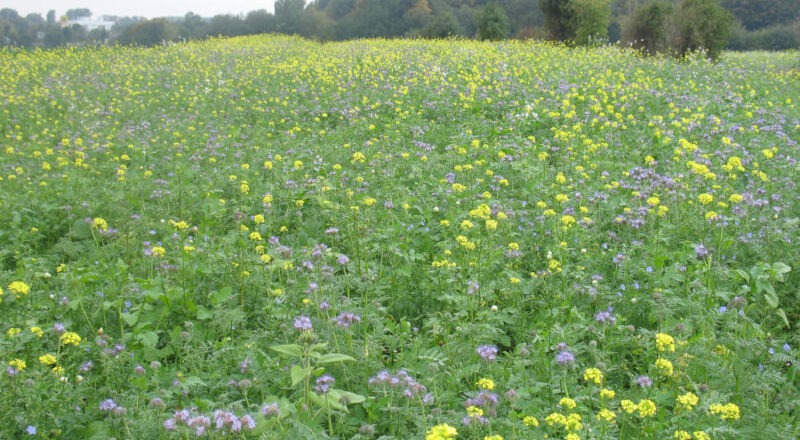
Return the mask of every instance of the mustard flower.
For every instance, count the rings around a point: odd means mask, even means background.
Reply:
[[[30,290],[30,286],[24,282],[20,281],[12,281],[8,286],[9,291],[18,297],[28,294]]]
[[[522,421],[522,422],[525,426],[532,427],[537,427],[539,426],[539,422],[537,418],[532,416],[525,416]]]
[[[723,420],[729,421],[730,420],[736,420],[740,419],[740,409],[737,404],[729,403],[727,404],[714,404],[710,405],[709,409],[711,413],[719,416]]]
[[[44,332],[40,327],[36,326],[30,328],[30,332],[36,336],[40,338],[43,336]]]
[[[637,405],[633,402],[629,400],[625,399],[620,402],[620,405],[623,410],[629,414],[634,413],[637,409]]]
[[[65,332],[60,336],[59,340],[61,344],[65,345],[69,345],[78,346],[82,339],[77,333],[73,332]]]
[[[696,431],[692,433],[695,440],[711,440],[711,438],[706,432],[702,431]]]
[[[673,337],[667,334],[662,333],[658,333],[656,336],[656,347],[659,352],[669,351],[670,352],[675,352],[675,342]]]
[[[677,408],[681,410],[691,411],[694,407],[698,404],[699,400],[698,396],[691,392],[687,392],[686,394],[680,395],[676,398]]]
[[[698,200],[701,204],[706,205],[712,202],[714,199],[713,195],[712,195],[708,193],[703,193],[698,196]]]
[[[573,433],[570,433],[565,436],[565,440],[580,440],[580,438],[577,434]]]
[[[57,360],[55,356],[51,354],[47,354],[40,356],[38,359],[42,365],[51,365],[56,364]]]
[[[447,424],[440,424],[435,426],[434,426],[428,431],[426,435],[425,440],[444,440],[456,438],[458,434],[457,430],[453,427]]]
[[[166,249],[160,246],[153,246],[150,251],[151,255],[156,257],[159,258],[164,256]]]
[[[604,388],[600,390],[599,394],[601,398],[606,399],[613,399],[616,395],[615,391],[607,388]]]
[[[92,220],[92,226],[96,229],[104,232],[108,230],[108,226],[107,222],[103,218],[97,217]]]
[[[665,377],[670,377],[673,373],[673,367],[672,363],[668,360],[660,358],[656,360],[655,365],[661,375]]]
[[[503,437],[499,435],[490,435],[484,437],[484,440],[503,440]]]
[[[19,371],[23,371],[27,366],[26,362],[24,360],[20,359],[14,359],[8,362],[9,365],[14,368],[19,372]]]
[[[599,369],[595,368],[589,368],[584,371],[583,379],[588,382],[593,382],[600,385],[604,377],[603,374]]]
[[[674,440],[690,440],[692,439],[692,435],[686,431],[680,430],[674,432],[673,436]]]
[[[653,416],[656,412],[656,406],[653,401],[648,399],[644,399],[639,402],[637,406],[638,411],[640,416],[643,417]]]
[[[580,431],[583,427],[582,423],[582,419],[580,415],[575,413],[571,413],[566,418],[565,429],[568,431]]]
[[[498,222],[495,220],[490,219],[485,221],[485,226],[488,231],[494,231],[496,230],[498,226]]]
[[[559,425],[566,426],[567,422],[567,417],[560,413],[552,413],[545,418],[545,422],[550,426]]]
[[[560,398],[559,405],[567,409],[573,409],[577,406],[575,400],[572,399],[567,397],[565,397],[561,399]]]
[[[486,378],[481,378],[476,384],[479,388],[489,390],[493,390],[495,386],[494,380]]]
[[[616,417],[616,415],[614,412],[604,408],[604,409],[600,410],[595,416],[596,419],[600,421],[613,422]]]
[[[9,338],[12,338],[19,334],[22,330],[20,328],[16,328],[12,327],[13,328],[9,328],[6,333]]]

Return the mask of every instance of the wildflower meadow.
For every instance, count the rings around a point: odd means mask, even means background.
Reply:
[[[798,242],[800,238],[800,55],[796,52],[724,53],[715,65],[698,53],[685,59],[646,57],[619,47],[574,48],[531,41],[504,42],[389,40],[318,43],[291,37],[263,36],[200,41],[152,48],[74,47],[48,50],[0,49],[0,437],[19,439],[533,439],[689,439],[796,438],[800,433]]]

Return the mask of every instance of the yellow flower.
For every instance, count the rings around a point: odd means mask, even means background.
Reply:
[[[485,436],[483,440],[503,440],[503,437],[499,435],[488,435],[490,436]]]
[[[56,364],[57,360],[55,356],[51,354],[47,354],[40,356],[38,359],[42,365],[51,365]]]
[[[78,346],[82,339],[77,333],[73,332],[66,332],[60,336],[59,340],[61,344],[65,345],[69,345]]]
[[[648,399],[644,399],[639,402],[637,406],[638,411],[640,416],[643,417],[653,416],[656,412],[656,406],[653,401]]]
[[[9,338],[12,338],[19,334],[22,330],[19,328],[12,328],[14,327],[7,329],[7,333],[6,333]]]
[[[92,224],[95,229],[102,231],[106,231],[108,230],[108,226],[107,221],[103,219],[98,217],[94,218]]]
[[[672,363],[668,360],[664,359],[657,359],[655,365],[661,375],[667,377],[671,376],[673,373],[673,367]]]
[[[740,203],[743,199],[743,196],[737,193],[733,193],[735,194],[731,194],[728,199],[730,203],[736,204]]]
[[[481,378],[476,384],[479,388],[487,390],[493,390],[495,386],[495,384],[493,380],[488,378]]]
[[[651,206],[657,206],[660,204],[660,200],[659,198],[655,196],[652,196],[647,199],[647,204]]]
[[[711,438],[706,432],[702,431],[695,431],[693,434],[694,439],[697,440],[711,440]]]
[[[485,225],[485,226],[488,231],[492,231],[496,230],[498,226],[498,222],[495,220],[493,220],[489,219],[491,220],[486,220]]]
[[[575,413],[573,413],[568,415],[566,419],[565,429],[568,431],[577,431],[581,430],[583,426],[581,422],[582,419],[580,415]]]
[[[151,248],[151,255],[152,255],[159,258],[164,256],[165,254],[165,248],[164,248],[160,246],[155,246]]]
[[[676,440],[691,440],[692,436],[687,431],[679,430],[674,432],[673,438]]]
[[[698,396],[688,391],[686,394],[680,395],[676,398],[677,408],[680,409],[690,411],[698,404],[699,400]]]
[[[26,362],[24,360],[18,359],[14,359],[10,361],[9,362],[9,366],[13,367],[18,371],[23,371],[27,366]]]
[[[609,422],[613,422],[616,417],[616,415],[614,412],[604,408],[597,413],[595,417],[597,420]]]
[[[572,399],[567,397],[565,397],[561,399],[560,398],[559,405],[567,409],[573,409],[577,406],[575,400]]]
[[[704,216],[706,220],[714,220],[718,218],[718,214],[714,211],[708,211]]]
[[[574,216],[569,215],[565,215],[561,217],[561,222],[565,228],[568,228],[576,224],[576,220]]]
[[[463,220],[460,225],[461,229],[464,230],[468,230],[474,227],[474,225],[468,220]]]
[[[268,254],[264,253],[266,254],[264,254],[260,256],[260,260],[263,264],[267,264],[271,262],[272,261],[272,257]]]
[[[656,347],[659,352],[669,351],[670,352],[675,352],[675,342],[673,337],[667,334],[662,333],[658,333],[656,336]]]
[[[522,422],[525,426],[532,427],[537,427],[539,426],[539,422],[537,418],[532,416],[525,416],[522,421]]]
[[[706,205],[712,202],[714,199],[713,195],[712,195],[708,193],[703,193],[698,196],[698,200],[701,204]]]
[[[600,390],[599,394],[601,398],[606,399],[612,399],[614,398],[616,394],[614,390],[604,388]]]
[[[603,373],[599,369],[595,368],[589,368],[584,371],[583,379],[588,382],[593,382],[597,384],[601,384],[603,377]]]
[[[434,426],[428,431],[426,435],[425,440],[444,440],[456,438],[458,434],[457,430],[453,427],[447,424],[440,424],[435,426]]]
[[[470,406],[466,408],[467,413],[469,417],[479,417],[484,415],[484,410],[479,407],[474,406]]]
[[[249,239],[253,241],[261,241],[263,240],[261,235],[259,232],[255,231],[249,234]]]
[[[577,434],[573,433],[570,433],[565,436],[565,440],[580,440],[580,438]]]
[[[458,183],[454,183],[453,185],[452,183],[452,188],[453,192],[458,193],[464,192],[467,188],[463,185]]]
[[[30,332],[36,336],[40,338],[43,336],[44,332],[40,327],[36,326],[30,328]]]
[[[265,221],[265,219],[263,215],[262,214],[258,214],[253,217],[253,219],[254,223],[259,224],[263,224]]]
[[[559,425],[566,426],[567,422],[567,418],[563,414],[557,413],[552,413],[546,417],[545,421],[549,426],[553,426],[557,424]]]
[[[623,410],[629,414],[634,413],[637,409],[637,405],[633,402],[629,400],[621,400],[620,405]]]
[[[18,297],[23,295],[27,295],[29,293],[30,289],[29,285],[21,281],[12,281],[8,286],[10,292],[14,294]]]
[[[268,193],[269,194],[265,194],[262,199],[262,203],[267,204],[268,204],[272,203],[273,199],[273,197],[272,195]]]
[[[719,416],[723,420],[736,420],[740,419],[740,410],[737,404],[729,403],[727,404],[714,404],[710,405],[709,409],[711,413]]]

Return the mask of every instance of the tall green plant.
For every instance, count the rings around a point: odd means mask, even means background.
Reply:
[[[734,19],[730,12],[723,8],[718,0],[681,0],[670,18],[668,34],[668,39],[671,48],[677,56],[683,57],[690,52],[703,49],[711,60],[717,60],[721,52],[730,37]]]
[[[622,35],[622,42],[627,45],[640,50],[647,54],[651,55],[665,51],[667,47],[667,37],[666,26],[673,9],[672,3],[662,0],[656,0],[648,3],[638,8],[623,22]]]

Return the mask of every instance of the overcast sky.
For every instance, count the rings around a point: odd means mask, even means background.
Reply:
[[[0,9],[5,8],[15,9],[20,15],[24,16],[30,13],[39,13],[44,17],[49,10],[55,10],[58,17],[64,15],[68,9],[81,8],[89,8],[96,17],[100,15],[141,16],[149,18],[167,16],[183,16],[189,11],[205,16],[210,16],[229,13],[234,14],[246,13],[253,10],[262,9],[274,12],[273,5],[275,0],[226,0],[222,1],[202,0],[130,0],[124,1],[112,0],[0,0]]]

